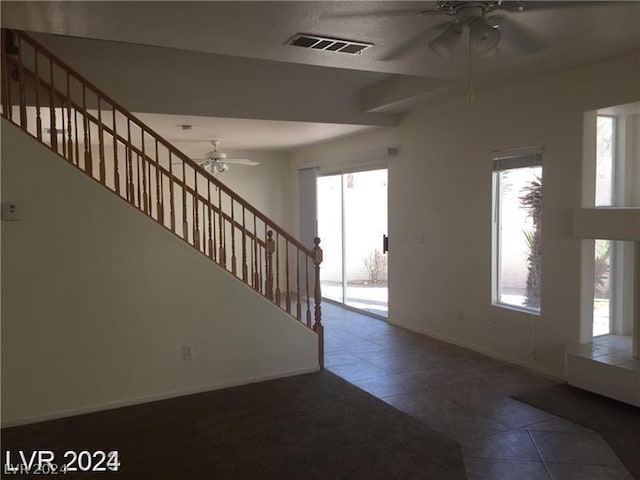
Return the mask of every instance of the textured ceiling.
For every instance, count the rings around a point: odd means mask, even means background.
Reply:
[[[19,2],[1,1],[2,25],[29,31],[192,51],[194,67],[182,66],[191,75],[197,75],[202,68],[202,54],[211,54],[210,62],[220,68],[231,66],[225,72],[230,86],[237,64],[232,59],[243,59],[242,71],[264,71],[266,80],[272,85],[282,84],[282,91],[269,94],[274,103],[294,105],[289,91],[307,89],[306,98],[322,96],[322,101],[305,106],[297,99],[295,105],[308,109],[308,115],[293,114],[289,117],[256,101],[240,115],[244,118],[334,124],[322,136],[317,133],[308,138],[309,129],[299,129],[300,141],[283,139],[282,145],[312,141],[341,134],[339,124],[350,124],[341,133],[351,133],[355,125],[382,125],[394,122],[381,120],[381,114],[404,112],[433,98],[463,93],[469,71],[464,41],[460,42],[451,61],[438,57],[425,46],[440,31],[434,28],[450,18],[445,16],[420,16],[416,12],[434,7],[436,2],[331,1],[185,2],[126,1],[104,2]],[[562,2],[570,6],[540,9],[542,2],[528,2],[531,11],[501,14],[544,48],[530,55],[521,55],[506,41],[501,42],[499,55],[473,65],[474,82],[478,91],[568,69],[609,58],[640,51],[640,1],[621,2]],[[370,42],[374,45],[359,56],[306,49],[286,45],[287,40],[299,32]],[[225,98],[218,98],[219,112],[213,106],[207,111],[148,111],[216,117],[235,116],[222,108]],[[260,77],[252,74],[253,78],[240,77],[235,81],[234,92],[244,85],[248,95],[256,90]],[[291,83],[293,78],[323,78],[324,91],[308,79],[302,86]],[[65,46],[68,53],[81,57],[89,43]],[[274,130],[265,123],[265,134],[274,139]],[[343,89],[344,95],[335,95],[337,89]],[[338,112],[335,119],[329,118],[332,111]],[[129,59],[133,70],[137,59]],[[347,115],[345,104],[354,111]],[[257,62],[267,62],[264,69]]]

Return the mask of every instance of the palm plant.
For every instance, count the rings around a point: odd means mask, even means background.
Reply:
[[[519,198],[522,207],[527,209],[528,214],[532,219],[532,230],[523,231],[529,248],[529,254],[527,258],[527,264],[528,270],[526,290],[525,305],[536,309],[540,309],[541,289],[542,263],[542,180],[540,176],[536,176],[523,190],[524,195]]]

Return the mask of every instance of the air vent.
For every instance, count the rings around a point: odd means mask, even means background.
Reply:
[[[365,42],[353,41],[319,36],[299,33],[289,40],[287,44],[300,47],[341,53],[354,54],[360,54],[366,49],[372,46],[373,44]]]

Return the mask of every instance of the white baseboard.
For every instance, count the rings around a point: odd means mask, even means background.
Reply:
[[[549,370],[537,364],[523,361],[495,351],[467,343],[454,338],[439,334],[430,330],[417,327],[411,325],[407,325],[397,322],[387,321],[389,323],[402,328],[459,346],[483,354],[492,358],[510,363],[527,369],[562,381],[566,381],[566,376],[555,371]]]
[[[5,428],[35,423],[80,415],[134,405],[157,401],[226,388],[293,376],[314,372],[319,370],[319,366],[314,368],[304,368],[271,374],[226,381],[207,385],[165,392],[98,404],[50,412],[16,419],[2,420],[1,427]]]

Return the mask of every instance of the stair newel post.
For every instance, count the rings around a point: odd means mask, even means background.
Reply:
[[[273,254],[276,250],[276,243],[273,239],[273,231],[269,230],[267,233],[267,256],[266,261],[267,275],[267,279],[266,292],[268,300],[273,300]]]
[[[323,252],[320,246],[320,238],[314,238],[313,258],[315,269],[314,301],[315,305],[314,310],[314,321],[313,330],[318,334],[318,345],[319,363],[321,370],[324,366],[324,328],[321,319],[321,295],[320,272],[320,265],[323,260]]]

